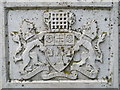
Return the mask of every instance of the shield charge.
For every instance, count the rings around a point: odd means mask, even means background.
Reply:
[[[70,63],[73,57],[74,53],[74,50],[73,52],[72,48],[74,45],[74,34],[72,33],[48,33],[50,34],[46,34],[45,37],[45,41],[44,43],[47,48],[46,52],[45,53],[47,60],[52,67],[57,71],[59,72],[65,69]]]

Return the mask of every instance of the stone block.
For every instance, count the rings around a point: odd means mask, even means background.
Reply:
[[[118,17],[118,2],[114,2],[94,1],[95,2],[87,1],[79,1],[69,2],[55,1],[47,2],[49,1],[41,2],[36,0],[32,1],[29,0],[25,2],[23,1],[11,0],[7,0],[0,3],[0,14],[1,12],[0,21],[0,36],[1,34],[0,43],[0,76],[1,74],[0,81],[0,88],[118,88]]]

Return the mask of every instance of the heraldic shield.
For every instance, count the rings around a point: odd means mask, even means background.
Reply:
[[[45,55],[46,55],[47,59],[47,60],[52,67],[59,72],[63,70],[69,65],[71,60],[72,60],[74,54],[74,50],[73,52],[72,48],[74,45],[74,34],[72,33],[48,33],[50,34],[46,34],[45,37],[45,44],[47,48]]]
[[[49,22],[50,32],[46,34],[45,33],[44,44],[47,48],[47,50],[45,54],[47,58],[48,61],[53,68],[59,72],[66,68],[70,63],[70,62],[72,59],[74,52],[71,48],[74,46],[74,34],[69,32],[70,27],[69,26],[69,22],[67,21],[70,21],[70,12],[51,12],[47,13],[44,13],[47,15],[45,15],[46,17],[45,18],[49,17],[48,18]]]

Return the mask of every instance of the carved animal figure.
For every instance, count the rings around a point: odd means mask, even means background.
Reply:
[[[25,20],[24,19],[21,27],[22,30],[20,30],[20,33],[16,32],[12,32],[11,34],[13,37],[13,41],[14,41],[19,44],[19,46],[15,53],[14,58],[14,62],[17,63],[17,62],[22,60],[23,63],[21,67],[20,68],[20,72],[21,74],[25,74],[26,73],[25,71],[27,70],[25,70],[29,63],[30,63],[30,58],[33,56],[30,56],[30,52],[33,48],[38,47],[39,47],[40,52],[41,51],[45,51],[46,48],[43,46],[43,43],[41,43],[41,39],[42,39],[45,32],[41,32],[36,34],[35,27],[33,23]],[[22,53],[22,55],[18,57],[18,53],[19,54]]]

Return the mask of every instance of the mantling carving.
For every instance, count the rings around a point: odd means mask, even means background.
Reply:
[[[99,73],[99,68],[96,64],[95,62],[96,60],[101,62],[102,63],[103,62],[102,57],[102,52],[100,48],[100,44],[104,41],[106,34],[106,32],[104,32],[100,35],[98,35],[98,28],[97,21],[93,20],[89,22],[87,22],[84,26],[79,29],[72,29],[72,25],[74,24],[76,20],[75,18],[75,14],[71,12],[57,11],[53,11],[55,12],[44,12],[44,21],[48,28],[48,30],[44,30],[40,32],[37,32],[36,29],[35,24],[32,22],[27,20],[23,20],[21,27],[19,32],[12,32],[11,34],[13,37],[13,41],[19,44],[13,57],[14,59],[15,64],[17,64],[17,62],[22,62],[22,65],[20,69],[20,73],[22,77],[21,79],[27,79],[31,78],[36,75],[36,74],[41,73],[42,80],[43,79],[51,79],[55,77],[64,77],[70,79],[78,79],[77,76],[77,72],[81,73],[87,77],[93,79],[97,78],[97,77]],[[80,54],[80,56],[78,60],[74,59],[74,57],[76,53]],[[85,47],[86,51],[82,51],[82,53],[78,53],[78,51],[81,51],[81,47]],[[97,40],[96,44],[94,47],[91,43],[95,40]],[[54,70],[50,71],[50,69],[51,68]]]

